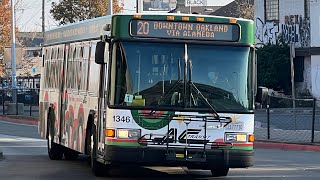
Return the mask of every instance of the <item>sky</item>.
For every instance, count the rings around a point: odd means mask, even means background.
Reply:
[[[36,31],[41,32],[42,30],[42,0],[15,0],[16,2],[21,1],[16,12],[17,25],[19,29],[19,31],[24,32],[34,32]],[[59,0],[45,0],[45,29],[47,30],[55,27],[59,24],[54,20],[49,12],[51,8],[51,3],[54,2],[59,2]],[[125,4],[124,9],[127,12],[134,12],[136,0],[123,0]],[[207,0],[207,4],[213,6],[222,6],[227,4],[233,1],[234,0]]]
[[[17,25],[19,29],[19,31],[26,32],[42,31],[42,0],[15,0],[15,2],[21,1],[15,13],[16,13]],[[51,3],[54,2],[59,2],[59,0],[45,0],[45,23],[46,29],[49,29],[57,26],[58,24],[52,17],[49,12],[51,8]]]

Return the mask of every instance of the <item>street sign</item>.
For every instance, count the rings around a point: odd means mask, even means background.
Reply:
[[[185,4],[186,8],[188,6],[204,6],[204,0],[185,0]]]

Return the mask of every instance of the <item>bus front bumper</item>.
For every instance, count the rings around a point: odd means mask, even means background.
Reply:
[[[193,166],[198,167],[202,169],[211,168],[217,166],[226,166],[232,168],[244,168],[248,167],[253,166],[253,156],[254,152],[249,150],[238,150],[206,149],[205,156],[203,156],[203,149],[188,149],[188,158],[186,158],[184,149],[178,148],[175,149],[171,148],[168,152],[166,148],[144,147],[128,147],[108,145],[107,144],[104,159],[108,163],[114,164],[121,163],[137,164],[150,165],[172,165],[192,167]]]

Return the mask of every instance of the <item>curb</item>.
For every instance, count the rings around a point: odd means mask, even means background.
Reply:
[[[258,148],[259,149],[263,148],[268,149],[276,149],[285,150],[302,151],[313,151],[320,152],[320,145],[316,144],[312,145],[304,144],[291,144],[287,143],[269,142],[254,142],[254,148]]]
[[[4,116],[0,116],[0,121],[10,122],[15,123],[21,124],[32,125],[38,125],[38,120],[36,119],[26,120],[22,119],[18,119]]]

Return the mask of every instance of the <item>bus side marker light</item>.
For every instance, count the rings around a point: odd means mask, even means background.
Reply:
[[[237,23],[237,19],[230,19],[229,22],[232,23]]]
[[[106,129],[105,132],[106,137],[115,137],[115,130],[113,129]]]
[[[136,14],[134,15],[133,16],[133,17],[138,19],[142,17],[141,16],[140,14]]]
[[[250,134],[249,137],[249,142],[254,142],[254,138],[255,140],[254,135],[255,134]]]
[[[189,17],[182,17],[182,20],[185,21],[189,21]]]
[[[204,20],[204,18],[202,17],[198,17],[197,16],[196,21],[200,21],[203,22]]]
[[[167,16],[167,20],[174,20],[174,16]]]

